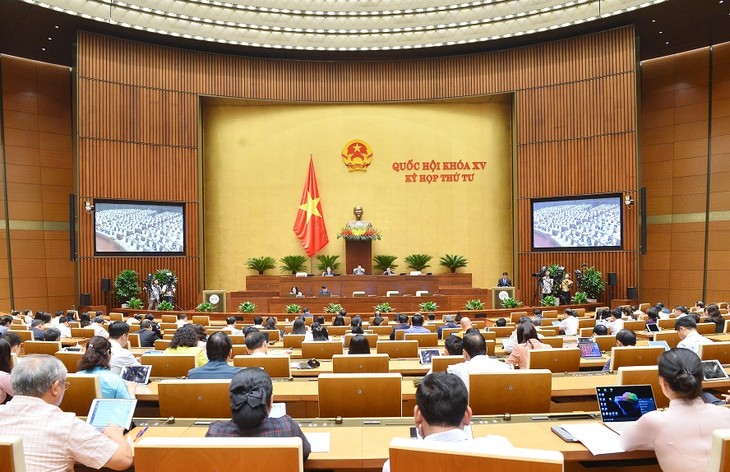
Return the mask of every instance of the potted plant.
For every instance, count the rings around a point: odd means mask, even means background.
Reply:
[[[394,307],[390,306],[388,302],[384,302],[374,306],[374,311],[378,311],[382,313],[390,313],[394,311]]]
[[[196,308],[196,312],[212,312],[214,309],[214,305],[208,302],[202,302],[204,303],[200,303]]]
[[[302,272],[305,264],[307,260],[307,257],[300,255],[290,255],[281,258],[280,261],[282,264],[280,267],[282,273],[287,272],[294,274],[298,272]]]
[[[423,312],[433,312],[437,310],[439,306],[433,301],[425,301],[427,302],[420,303],[419,306],[419,310]]]
[[[128,300],[126,304],[128,309],[140,309],[143,307],[143,303],[141,299],[136,297],[133,297]]]
[[[541,299],[541,306],[556,306],[558,302],[558,298],[552,295],[547,295]]]
[[[316,266],[318,270],[323,272],[329,267],[334,271],[339,268],[341,264],[336,260],[341,256],[337,255],[317,255],[316,258],[319,262]]]
[[[602,278],[602,273],[593,267],[592,266],[583,269],[582,274],[578,282],[578,291],[585,292],[588,302],[595,303],[605,289],[605,283]]]
[[[244,313],[252,313],[256,310],[257,306],[257,305],[249,301],[244,301],[239,305],[238,310],[239,312]]]
[[[330,303],[322,309],[326,313],[338,313],[343,310],[343,308],[341,304],[335,303]]]
[[[382,272],[389,268],[396,268],[398,265],[393,262],[397,259],[397,256],[387,255],[377,255],[373,257],[374,266],[373,264],[373,270]]]
[[[259,275],[263,275],[266,270],[272,269],[276,267],[276,261],[274,258],[267,256],[257,257],[249,258],[246,262],[246,267],[259,273]]]
[[[575,294],[571,299],[574,304],[584,304],[588,303],[588,298],[585,292],[580,291],[575,293]]]
[[[451,273],[455,273],[458,268],[466,267],[468,264],[468,260],[462,256],[458,255],[453,255],[447,254],[439,259],[439,264],[449,269]]]
[[[426,268],[431,266],[429,263],[432,258],[433,257],[426,254],[412,254],[404,258],[406,265],[414,271],[422,271]]]
[[[137,297],[141,291],[141,288],[138,281],[138,275],[136,271],[129,269],[127,269],[120,272],[115,279],[114,288],[115,297],[120,304],[128,305],[128,301],[132,298]]]
[[[285,307],[285,312],[288,313],[301,313],[302,311],[302,307],[297,304],[293,303],[286,306]]]
[[[159,269],[153,273],[153,278],[158,280],[160,285],[165,285],[170,277],[173,284],[177,286],[178,282],[178,279],[174,271],[167,269]]]
[[[505,297],[501,302],[503,308],[517,308],[523,305],[522,302],[510,297]]]
[[[479,310],[483,310],[485,307],[484,303],[479,299],[475,299],[471,300],[468,300],[465,305],[465,309],[470,311]]]
[[[170,302],[165,300],[165,301],[160,302],[157,306],[157,310],[162,311],[171,311],[174,309],[174,305]]]

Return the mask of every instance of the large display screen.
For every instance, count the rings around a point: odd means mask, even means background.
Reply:
[[[155,255],[184,255],[185,243],[184,239],[185,229],[184,203],[169,203],[113,200],[103,200],[95,199],[94,204],[95,255]]]
[[[537,251],[589,250],[613,250],[622,249],[622,194],[612,194],[610,195],[591,195],[532,200],[532,250]]]

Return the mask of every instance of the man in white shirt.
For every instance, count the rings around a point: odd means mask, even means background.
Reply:
[[[468,393],[462,382],[455,376],[442,372],[430,374],[423,378],[416,391],[416,405],[414,409],[414,420],[418,437],[430,442],[438,442],[459,443],[472,440],[470,432],[464,429],[471,423],[472,412],[468,404]],[[506,438],[499,436],[489,436],[474,440],[474,447],[482,451],[485,447],[503,450],[512,446]],[[390,460],[383,465],[383,472],[390,472]]]
[[[699,356],[699,346],[703,344],[712,344],[713,341],[701,335],[696,329],[697,326],[693,316],[684,316],[676,320],[675,327],[681,340],[677,345],[678,348],[683,348],[691,350]]]
[[[569,336],[575,336],[578,334],[579,322],[578,317],[578,313],[571,309],[566,309],[562,319],[559,324],[559,329],[564,335]]]
[[[243,335],[243,332],[235,327],[236,319],[235,317],[231,316],[226,319],[227,326],[221,330],[229,334],[230,335]]]
[[[104,320],[102,317],[97,317],[92,320],[90,327],[94,329],[94,336],[100,336],[109,339],[109,334],[106,329],[103,328]]]
[[[470,333],[463,336],[462,346],[465,362],[448,366],[448,372],[460,376],[468,391],[469,385],[469,375],[472,373],[495,372],[505,372],[511,370],[508,365],[498,360],[489,358],[487,354],[485,341],[481,334],[475,333]]]
[[[120,321],[116,321],[111,324],[109,328],[109,338],[111,346],[111,350],[110,371],[120,376],[123,366],[132,365],[141,365],[130,351],[126,349],[128,342],[128,336],[130,328],[128,324]]]
[[[59,319],[59,323],[57,327],[61,333],[61,338],[71,338],[72,336],[70,325],[67,317],[61,316]]]

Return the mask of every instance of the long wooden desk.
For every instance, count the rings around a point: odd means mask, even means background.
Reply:
[[[409,437],[409,431],[414,419],[408,418],[362,418],[344,419],[342,424],[336,424],[332,419],[298,420],[304,432],[330,432],[329,452],[312,453],[304,464],[305,470],[340,469],[357,470],[380,469],[389,455],[389,444],[394,437]],[[606,462],[611,467],[623,466],[622,470],[633,470],[632,465],[643,471],[659,471],[653,451],[638,451],[627,453],[594,456],[580,444],[564,442],[550,430],[551,426],[569,422],[595,421],[596,414],[590,414],[591,419],[580,420],[561,417],[552,417],[546,420],[533,420],[531,415],[515,415],[508,421],[500,416],[473,417],[472,428],[475,438],[492,434],[506,436],[515,447],[538,448],[560,451],[564,455],[568,470],[582,470],[577,462],[595,463]],[[172,426],[157,418],[136,418],[137,428],[131,431],[130,435],[133,439],[141,427],[150,427],[143,437],[203,437],[211,420],[177,420]]]
[[[402,275],[387,276],[379,275],[341,275],[337,276],[287,277],[279,277],[279,296],[287,297],[294,285],[306,296],[310,297],[318,295],[322,285],[326,285],[333,296],[350,297],[354,291],[362,291],[369,296],[385,296],[388,291],[397,291],[402,295],[406,294],[415,295],[417,291],[427,291],[431,294],[439,293],[439,281],[437,276],[431,275],[410,276]],[[322,300],[327,301],[325,296]]]

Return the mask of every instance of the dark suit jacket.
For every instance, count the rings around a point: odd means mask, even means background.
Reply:
[[[498,281],[497,286],[500,287],[511,287],[512,285],[512,281],[508,278],[500,278]]]
[[[141,347],[154,347],[154,342],[160,338],[154,330],[139,330],[140,344]]]

